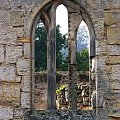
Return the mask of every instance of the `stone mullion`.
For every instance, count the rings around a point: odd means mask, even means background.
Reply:
[[[76,72],[77,74],[76,69],[76,45],[75,28],[77,27],[73,27],[72,23],[70,22],[74,19],[70,19],[73,18],[71,13],[70,12],[68,16],[69,22],[69,26],[68,30],[69,34],[68,39],[68,49],[69,63],[68,62],[69,66],[68,64],[69,78],[68,86],[69,90],[69,105],[70,109],[74,110],[77,109],[77,81],[76,76],[77,76]]]
[[[48,85],[48,109],[55,109],[56,107],[56,14],[55,14],[56,12],[55,7],[54,9],[54,5],[49,11],[50,25],[49,23],[48,34],[47,49],[47,67],[48,73],[47,77]]]

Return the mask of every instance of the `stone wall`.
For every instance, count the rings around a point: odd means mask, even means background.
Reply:
[[[36,19],[39,19],[39,17],[36,17],[41,9],[43,7],[48,4],[53,0],[0,0],[0,119],[5,120],[23,120],[23,112],[30,109],[30,110],[34,108],[34,75],[32,71],[33,67],[34,58],[32,54],[33,48],[34,29],[32,29],[35,24]],[[111,116],[110,120],[115,120],[116,118],[120,119],[120,0],[74,0],[75,3],[77,3],[75,7],[73,3],[72,6],[77,12],[80,7],[82,11],[82,16],[89,27],[91,38],[92,40],[92,27],[94,27],[96,38],[95,37],[96,49],[96,53],[95,60],[96,60],[95,67],[96,77],[97,103],[98,108],[105,103],[105,107],[107,110],[106,116]],[[78,22],[76,17],[80,15],[73,15],[69,22],[70,22],[74,25]],[[93,26],[89,25],[88,18],[89,17]],[[96,116],[99,112],[101,113],[105,113],[100,110],[96,112]],[[69,35],[74,36],[73,31]],[[88,16],[84,15],[84,11]],[[101,116],[99,120],[103,120]],[[72,22],[73,19],[77,21]],[[73,9],[68,10],[72,11]],[[69,5],[70,0],[68,2]]]
[[[46,110],[47,108],[47,74],[44,70],[44,72],[36,72],[35,75],[35,109],[38,110]],[[89,76],[84,74],[80,75],[82,74],[78,74],[77,77],[78,88],[79,90],[77,91],[79,94],[78,96],[80,97],[79,100],[77,101],[82,101],[82,98],[81,97],[80,98],[82,92],[81,90],[84,89],[80,87],[83,86],[89,86]],[[57,73],[57,90],[61,88],[60,87],[64,85],[68,85],[68,72],[66,71],[60,71],[58,72]],[[64,95],[65,94],[61,92],[64,90],[62,90],[59,95],[58,93],[56,97],[58,96],[60,100],[61,99],[63,98],[60,96]],[[58,104],[58,101],[56,107],[59,103],[62,106],[63,105],[65,100],[61,100],[64,101],[60,103],[60,101]],[[67,108],[69,106],[67,103],[64,107],[64,109],[66,105]],[[59,101],[57,98],[56,100]],[[60,95],[61,93],[62,95]],[[88,102],[87,104],[89,104]],[[89,92],[89,89],[88,90]],[[81,103],[82,105],[82,102]]]

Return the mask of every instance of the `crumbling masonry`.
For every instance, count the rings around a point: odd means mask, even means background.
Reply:
[[[46,115],[43,119],[51,119],[49,115],[53,116],[52,120],[68,119],[75,120],[92,120],[90,119],[99,120],[120,120],[120,0],[0,0],[0,120],[21,120],[26,119],[31,120],[35,119],[41,120],[43,113]],[[69,31],[68,39],[69,61],[69,91],[70,107],[71,113],[70,111],[66,113],[62,111],[43,111],[42,114],[38,112],[34,115],[34,84],[35,86],[34,77],[34,49],[35,27],[40,19],[44,22],[48,33],[48,51],[48,93],[48,109],[55,109],[55,103],[56,97],[55,93],[56,79],[56,51],[55,28],[56,14],[55,16],[56,8],[61,4],[65,5],[68,11],[68,17]],[[76,48],[76,32],[78,27],[82,20],[84,20],[89,28],[90,36],[90,58],[95,61],[95,67],[94,74],[95,72],[96,90],[96,106],[95,110],[84,113],[84,111],[78,111],[78,113],[74,113],[73,111],[76,110]],[[32,112],[25,112],[30,111]]]

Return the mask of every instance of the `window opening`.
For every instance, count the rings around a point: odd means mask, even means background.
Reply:
[[[68,74],[68,12],[66,8],[63,4],[62,4],[58,6],[56,10],[56,64],[57,76],[56,80],[57,84],[56,93],[57,97],[56,98],[56,105],[57,109],[64,109],[68,108],[68,97],[67,93],[65,96],[65,90],[67,90]]]
[[[76,35],[76,31],[72,30],[72,26],[69,30],[69,33],[73,38],[68,40],[67,42],[68,37],[67,35],[68,33],[63,33],[64,29],[59,24],[56,20],[56,15],[52,13],[54,13],[56,9],[53,4],[50,9],[49,12],[45,9],[46,11],[43,10],[41,17],[45,23],[45,25],[41,21],[36,25],[35,36],[35,72],[43,73],[43,78],[44,80],[42,81],[42,76],[37,76],[35,80],[35,109],[42,110],[46,109],[46,108],[50,109],[54,109],[56,108],[65,110],[71,108],[75,110],[77,105],[77,109],[84,109],[84,105],[85,106],[91,105],[90,99],[92,98],[91,95],[93,91],[91,89],[91,81],[92,75],[94,76],[91,71],[95,71],[93,69],[94,60],[93,56],[89,57],[91,53],[91,50],[89,46],[90,46],[94,46],[94,39],[92,42],[93,44],[91,45],[91,41],[89,35],[88,29],[86,24],[82,21],[78,29],[77,35],[76,38],[73,36],[73,32],[75,32],[74,35]],[[56,68],[58,72],[59,71],[61,70],[66,72],[67,79],[66,77],[62,79],[66,79],[66,81],[62,81],[61,78],[56,77]],[[68,23],[68,14],[66,7],[63,5],[59,5],[57,8],[57,11],[61,6],[66,9],[67,20],[67,29],[64,24],[63,26],[68,32],[68,24],[71,26],[71,23]],[[81,77],[82,73],[87,75],[84,75],[85,80],[82,81],[80,77]],[[42,88],[39,87],[43,87],[43,83],[39,83],[44,81],[46,87]],[[77,74],[77,86],[77,92],[76,89],[76,72]],[[75,93],[75,95],[76,96],[71,97],[72,98],[71,100],[70,96],[74,95],[73,93]],[[74,92],[73,91],[71,95],[72,86],[74,91]],[[47,31],[44,26],[47,25]],[[58,14],[59,18],[57,18],[58,20],[61,16]],[[71,14],[70,17],[74,13],[68,13]],[[64,75],[60,74],[61,76],[64,77]],[[62,15],[61,17],[62,19],[64,19]],[[74,102],[74,98],[77,98]],[[77,59],[77,65],[76,62],[76,57]],[[56,82],[57,84],[57,90],[56,87]],[[68,41],[68,45],[67,47],[67,43]],[[76,48],[76,44],[77,42],[77,46]],[[59,98],[59,94],[60,92],[60,96]],[[94,33],[93,36],[91,37],[94,37]],[[92,50],[95,49],[94,47]],[[74,41],[71,40],[74,39]],[[57,24],[54,23],[56,22]],[[75,30],[75,25],[74,28]],[[90,43],[87,42],[89,41]]]
[[[78,91],[78,96],[77,101],[78,99],[77,103],[78,101],[77,105],[78,109],[89,110],[91,109],[91,103],[92,105],[91,98],[92,98],[91,95],[93,93],[93,89],[95,89],[95,81],[93,80],[91,80],[91,74],[92,76],[91,71],[92,71],[91,69],[93,62],[92,64],[92,59],[90,59],[90,36],[88,28],[86,23],[82,20],[82,21],[79,26],[77,33],[77,39],[76,37],[77,43],[77,64],[76,68],[77,66],[78,79],[77,83]],[[94,100],[95,102],[95,98],[94,96]],[[93,102],[93,99],[92,100]]]
[[[40,20],[38,24],[36,25],[35,32],[35,39],[34,43],[35,47],[34,48],[35,54],[34,58],[35,56],[35,109],[38,110],[43,110],[47,109],[47,32],[43,22]]]

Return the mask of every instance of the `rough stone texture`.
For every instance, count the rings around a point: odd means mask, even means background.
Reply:
[[[20,104],[20,84],[18,83],[2,83],[2,101],[0,102],[11,104],[14,106],[19,106]]]
[[[0,30],[0,43],[2,44],[6,44],[11,45],[12,44],[16,44],[17,40],[17,36],[15,31],[11,29],[13,28],[9,26],[5,27]]]
[[[5,27],[10,25],[10,15],[8,11],[2,10],[0,8],[0,19],[1,17],[0,22],[0,27]],[[0,4],[1,6],[2,4],[3,3]],[[0,2],[1,2],[1,1],[0,0]]]
[[[105,112],[102,114],[101,113],[103,112],[99,112],[99,114],[96,114],[97,111],[93,110],[94,111],[66,111],[52,110],[48,111],[50,110],[44,111],[36,111],[32,113],[29,115],[29,111],[27,114],[26,112],[26,118],[24,119],[29,120],[106,120],[107,118],[108,117],[104,116],[104,113],[106,113],[106,110],[102,109],[100,110]]]
[[[24,57],[26,58],[30,58],[30,43],[24,43]]]
[[[12,22],[12,26],[16,27],[19,26],[21,26],[19,27],[23,26],[24,22],[23,24],[23,12],[19,11],[11,11],[10,15],[12,16],[10,17]]]
[[[36,110],[46,110],[47,108],[47,83],[45,82],[39,82],[41,81],[37,82],[36,80],[37,83],[35,85],[35,106]]]
[[[109,11],[105,11],[105,25],[111,25],[116,24],[120,25],[120,19],[119,15],[120,15],[119,11],[117,12],[111,11],[113,12]]]
[[[16,74],[16,70],[15,66],[13,66],[6,64],[7,65],[0,66],[0,81],[5,81],[9,82],[16,81],[17,75]]]
[[[18,39],[19,38],[24,36],[24,28],[22,27],[15,27],[14,30],[16,31]]]
[[[22,76],[21,87],[21,91],[26,92],[30,92],[30,76],[26,75],[24,76]]]
[[[6,62],[11,63],[16,63],[17,59],[22,56],[22,46],[6,46]]]
[[[0,119],[3,120],[8,120],[13,119],[13,108],[12,108],[5,106],[0,105]]]
[[[21,107],[24,108],[30,108],[30,92],[21,92]]]
[[[22,58],[18,58],[17,65],[17,71],[19,75],[29,75],[30,73],[30,60],[28,59]]]
[[[32,40],[34,39],[34,33],[32,36],[31,28],[35,25],[38,13],[40,13],[40,9],[44,6],[48,5],[52,0],[0,0],[0,119],[5,120],[11,119],[12,120],[23,120],[22,112],[17,112],[16,107],[20,107],[21,111],[25,108],[29,108],[34,106],[34,101],[31,95],[34,96],[34,90],[30,91],[34,84],[34,79],[31,80],[34,76],[31,77],[32,69],[33,71],[32,65],[30,61],[34,60],[33,53],[31,53]],[[95,47],[96,53],[95,57],[96,61],[95,66],[95,74],[97,93],[97,97],[103,99],[105,102],[106,107],[109,113],[105,113],[106,116],[110,116],[109,120],[114,120],[120,119],[120,91],[119,89],[120,85],[119,80],[120,82],[120,0],[66,0],[66,7],[69,7],[68,10],[71,15],[69,19],[69,37],[72,41],[76,35],[77,27],[82,18],[87,24],[90,32],[91,40],[95,40],[96,48]],[[44,118],[53,119],[68,119],[76,120],[93,119],[88,113],[81,115],[81,114],[76,117],[77,115],[72,118],[70,113],[65,114],[61,115],[61,113],[53,113],[59,115],[58,117],[53,116],[49,117],[50,113],[47,115],[43,112],[40,119]],[[109,118],[101,116],[105,111],[99,110],[93,114],[93,116],[102,111],[94,120],[106,120]],[[76,55],[72,53],[75,52],[75,42],[74,40],[73,50],[71,55]],[[75,57],[71,56],[72,61],[75,60]],[[32,119],[34,116],[36,120],[37,119],[34,115],[29,117]],[[96,99],[99,105],[100,100]],[[48,9],[46,7],[44,10]],[[95,31],[95,35],[93,34]]]
[[[23,110],[20,108],[16,108],[14,111],[14,120],[23,120]]]
[[[106,61],[107,64],[112,64],[110,65],[115,64],[120,64],[120,56],[108,56],[108,57]]]
[[[116,45],[120,45],[120,39],[119,41],[120,35],[120,28],[118,27],[107,27],[107,32],[108,44],[110,44],[114,45],[112,44]]]
[[[0,45],[0,63],[4,62],[4,50],[5,50],[3,45]]]
[[[117,65],[112,65],[111,75],[111,79],[116,80],[120,80],[120,65],[119,64]]]
[[[120,53],[120,45],[108,45],[108,55],[115,55],[113,56],[118,55],[119,57]]]

